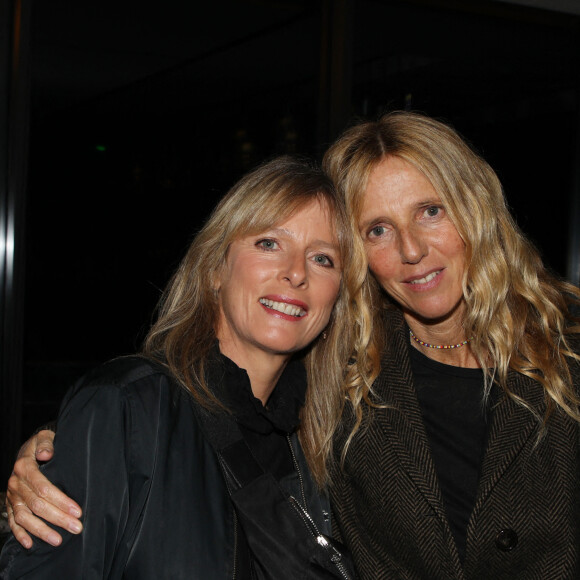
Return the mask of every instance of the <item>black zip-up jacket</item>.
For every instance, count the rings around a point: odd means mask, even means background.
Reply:
[[[235,520],[233,508],[215,452],[204,436],[197,419],[192,397],[170,377],[162,367],[138,357],[115,359],[86,376],[67,394],[59,415],[54,459],[43,468],[47,477],[82,506],[84,531],[77,536],[62,532],[63,544],[56,549],[39,540],[27,552],[12,538],[6,543],[0,559],[0,576],[4,578],[51,579],[62,578],[147,580],[163,578],[197,580],[245,578],[247,573],[236,567],[245,544],[239,537],[241,531]],[[292,434],[290,438],[302,477],[302,485],[295,469],[278,480],[288,493],[298,498],[304,490],[310,514],[322,532],[328,534],[330,530],[328,499],[319,495],[310,475],[296,436]],[[226,381],[229,374],[219,373]]]

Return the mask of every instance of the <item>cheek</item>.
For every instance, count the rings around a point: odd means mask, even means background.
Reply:
[[[254,290],[261,282],[270,278],[272,268],[270,264],[258,260],[240,259],[229,269],[228,284],[230,289],[237,293],[250,292]]]
[[[438,233],[438,235],[433,237],[432,245],[436,247],[445,255],[452,257],[464,257],[465,253],[465,243],[453,225],[449,223],[448,227]]]
[[[327,323],[340,293],[340,280],[328,280],[324,285],[324,290],[318,294],[321,301],[321,311]]]
[[[388,283],[389,279],[393,277],[396,269],[396,262],[392,255],[389,252],[375,248],[367,249],[367,256],[369,268],[376,278],[383,283],[386,282]]]
[[[458,265],[462,272],[465,268],[465,261],[466,249],[465,244],[461,238],[457,237],[452,244],[447,244],[447,250],[446,254]]]

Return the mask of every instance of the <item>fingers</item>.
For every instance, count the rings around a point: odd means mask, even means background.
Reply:
[[[36,459],[36,450],[31,446],[29,441],[21,450],[20,457],[15,464],[13,473],[8,482],[7,501],[8,521],[17,540],[25,547],[29,547],[33,544],[29,534],[39,537],[50,544],[57,546],[62,542],[61,536],[47,525],[41,518],[54,525],[65,529],[72,533],[77,534],[82,531],[82,525],[79,519],[82,513],[80,506],[51,484],[47,478],[40,472]],[[45,440],[52,447],[51,437]]]
[[[22,546],[28,549],[32,547],[32,540],[30,536],[23,527],[18,524],[18,521],[26,524],[31,533],[52,545],[57,546],[62,542],[61,536],[50,528],[40,520],[32,516],[32,521],[26,523],[26,513],[27,509],[25,504],[15,504],[14,506],[7,501],[6,506],[9,524],[16,539]],[[35,525],[35,520],[41,524]]]
[[[53,442],[55,435],[54,431],[46,430],[42,430],[30,438],[21,448],[18,454],[18,458],[26,458],[24,457],[34,458],[38,461],[47,461],[52,458],[54,451]]]
[[[14,466],[13,473],[9,481],[7,496],[13,504],[18,503],[25,503],[31,511],[56,525],[70,529],[70,526],[63,526],[61,521],[53,521],[50,514],[54,512],[53,508],[73,517],[66,521],[79,518],[82,514],[80,506],[62,492],[45,477],[40,470],[36,458],[37,454],[43,452],[53,454],[52,440],[55,434],[51,431],[42,431],[24,445]],[[34,439],[34,446],[30,444]]]
[[[37,461],[46,461],[50,460],[53,456],[54,452],[53,442],[55,435],[54,431],[47,430],[43,430],[38,433],[36,437],[37,441],[36,452],[36,457]]]
[[[7,517],[11,530],[14,535],[16,539],[24,548],[29,549],[32,545],[32,540],[25,530],[16,524],[14,518],[13,510],[11,505],[7,501],[6,507]]]
[[[7,507],[9,524],[17,540],[25,547],[30,548],[32,543],[29,533],[54,546],[60,545],[62,541],[61,535],[46,524],[41,518],[74,534],[82,532],[82,523],[70,513],[80,516],[81,511],[77,504],[53,486],[41,475],[46,482],[45,486],[38,492],[24,485],[21,481],[15,482],[14,474],[9,481],[9,489],[7,493]],[[55,507],[54,502],[56,502],[60,507]],[[17,494],[12,490],[18,489]],[[65,512],[60,508],[64,506]]]

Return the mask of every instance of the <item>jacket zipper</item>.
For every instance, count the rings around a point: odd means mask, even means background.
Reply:
[[[330,553],[330,558],[343,578],[346,580],[351,580],[351,577],[341,561],[342,555],[319,531],[315,523],[312,518],[295,497],[291,496],[289,498],[290,503],[303,521],[306,527],[318,544]]]
[[[300,486],[303,507],[306,511],[307,505],[305,493],[303,477],[292,445],[290,436],[288,433],[286,436],[295,469],[298,475]]]
[[[342,577],[346,580],[350,580],[350,576],[341,561],[342,555],[336,548],[329,543],[326,539],[319,531],[313,519],[307,511],[307,505],[302,474],[291,442],[290,436],[286,435],[293,462],[299,478],[302,500],[302,506],[297,499],[292,496],[289,497],[290,503],[294,508],[317,543],[327,551],[331,553],[330,558],[335,565]]]
[[[238,550],[239,546],[238,545],[239,540],[238,535],[238,518],[237,513],[232,503],[233,518],[234,536],[234,546],[233,563],[232,580],[236,580],[237,576]],[[226,465],[220,455],[218,455],[218,460],[222,469],[226,486],[231,497],[233,491],[230,483],[228,477],[226,477]]]
[[[232,580],[236,580],[237,574],[238,547],[238,520],[236,512],[234,508],[233,513],[234,521],[233,519],[234,527],[234,556],[233,569]]]

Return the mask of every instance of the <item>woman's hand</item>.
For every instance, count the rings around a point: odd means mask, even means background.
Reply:
[[[52,458],[54,450],[53,446],[54,432],[47,430],[42,430],[26,442],[20,450],[12,475],[9,480],[6,503],[9,523],[15,538],[26,548],[32,547],[32,540],[27,532],[54,546],[61,545],[62,537],[39,518],[41,518],[74,534],[82,532],[82,525],[79,519],[82,513],[81,508],[51,483],[39,470],[38,461],[47,461]]]

